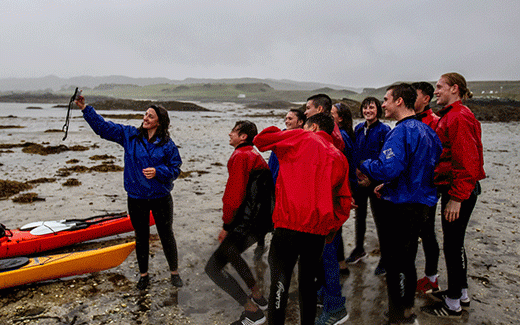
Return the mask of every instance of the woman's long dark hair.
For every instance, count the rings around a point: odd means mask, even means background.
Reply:
[[[340,102],[333,105],[336,109],[339,117],[342,118],[342,122],[338,123],[338,126],[342,129],[347,132],[348,135],[352,141],[355,141],[354,136],[355,138],[355,135],[353,129],[353,124],[352,113],[348,107],[344,104]]]
[[[154,135],[151,139],[148,139],[148,130],[144,129],[142,124],[138,129],[139,133],[138,136],[148,140],[149,142],[153,142],[157,139],[160,139],[159,145],[166,143],[170,139],[170,135],[168,130],[170,123],[170,119],[167,110],[161,105],[150,105],[150,108],[154,109],[158,117],[159,124],[156,131]]]

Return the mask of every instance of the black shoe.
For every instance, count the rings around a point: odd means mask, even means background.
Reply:
[[[351,264],[355,264],[359,262],[359,261],[367,256],[367,253],[364,251],[359,251],[353,250],[349,257],[345,260],[346,263]]]
[[[263,311],[267,310],[268,306],[268,302],[266,298],[263,296],[262,296],[258,299],[257,299],[251,294],[249,297],[254,304],[255,304]]]
[[[382,263],[381,258],[374,272],[375,275],[378,276],[386,275],[386,270]]]
[[[340,266],[339,270],[340,274],[346,276],[348,276],[350,273],[350,271],[348,267],[343,268],[343,270]]]
[[[171,274],[171,282],[173,286],[178,287],[183,287],[183,283],[182,279],[181,279],[179,274]]]
[[[232,325],[259,325],[265,323],[266,319],[266,318],[262,310],[259,309],[255,312],[247,311],[247,310],[243,312],[239,319],[231,324]]]
[[[417,314],[413,313],[408,317],[402,318],[401,320],[397,321],[397,323],[402,324],[406,324],[419,325],[417,318]],[[382,324],[392,324],[389,319],[390,319],[388,310],[384,313],[384,317],[385,323]]]
[[[444,291],[437,291],[432,293],[433,296],[443,301],[444,301],[447,296],[447,290],[442,290]],[[470,307],[470,302],[471,302],[470,298],[462,299],[461,297],[460,302],[461,307],[466,308]]]
[[[441,291],[436,291],[432,292],[432,296],[441,300],[444,301],[445,297],[447,297],[447,290],[443,290]]]
[[[375,270],[373,275],[380,276],[386,275],[386,270],[385,268],[378,265]]]
[[[147,276],[141,276],[137,284],[136,283],[136,288],[139,290],[144,290],[148,287],[149,283],[149,275],[145,275]]]
[[[449,309],[449,308],[444,301],[428,306],[421,307],[421,311],[433,316],[449,318],[460,318],[462,315],[462,308],[460,308],[457,311]]]

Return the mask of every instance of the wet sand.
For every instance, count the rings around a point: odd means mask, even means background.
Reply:
[[[228,324],[239,318],[242,308],[208,279],[204,272],[205,263],[218,244],[217,236],[221,226],[221,199],[227,177],[226,163],[233,150],[228,144],[228,133],[236,121],[258,113],[258,110],[243,109],[235,104],[214,104],[216,112],[176,113],[172,116],[172,137],[178,146],[183,160],[182,170],[189,175],[175,181],[174,194],[174,230],[179,250],[179,267],[185,286],[179,289],[171,287],[166,262],[154,228],[152,228],[150,270],[152,280],[148,291],[140,292],[134,288],[137,278],[137,265],[134,252],[118,267],[98,273],[32,284],[0,291],[0,324],[109,324]],[[519,191],[520,131],[518,122],[505,123],[483,123],[483,140],[487,178],[481,182],[483,191],[478,201],[467,231],[466,247],[468,256],[471,305],[460,320],[446,320],[429,317],[420,312],[419,307],[434,301],[428,296],[417,296],[416,309],[420,324],[514,324],[520,317],[519,306],[520,254],[517,242],[519,211],[516,195]],[[38,143],[44,146],[87,146],[87,151],[67,151],[46,155],[23,153],[20,147],[0,151],[0,179],[21,182],[42,178],[56,178],[57,181],[37,184],[29,191],[46,200],[23,204],[12,202],[12,197],[0,201],[0,222],[12,228],[34,221],[84,217],[126,210],[126,199],[120,171],[98,172],[89,169],[102,163],[89,158],[98,155],[110,155],[114,165],[123,166],[121,148],[96,136],[80,118],[73,119],[67,140],[62,142],[62,135],[32,128],[36,121],[29,117],[0,119],[0,124],[28,126],[24,128],[5,129],[0,136],[0,144]],[[350,267],[351,275],[341,278],[350,318],[346,324],[380,324],[387,306],[385,278],[372,275],[379,258],[374,224],[369,217],[365,248],[371,254],[364,261]],[[269,272],[266,253],[260,263],[252,264],[254,246],[243,254],[253,267],[260,284],[267,293],[269,284]],[[297,290],[295,279],[291,288],[287,324],[298,324]],[[353,248],[354,221],[352,216],[343,227],[346,254]],[[130,233],[94,241],[88,247],[103,246],[133,239]],[[279,118],[252,117],[260,129],[270,125],[283,126]],[[65,177],[58,169],[71,167],[71,159],[77,160],[75,165],[88,167],[87,172],[73,172]],[[424,264],[423,252],[420,246],[416,263],[419,278],[423,276]],[[441,252],[439,285],[446,287],[445,261]],[[63,121],[43,121],[46,129],[60,129]],[[62,186],[68,179],[77,179],[79,186]],[[139,125],[137,120],[114,120],[121,123]],[[442,232],[437,221],[438,238],[442,246]],[[75,245],[73,249],[83,249],[86,245]]]

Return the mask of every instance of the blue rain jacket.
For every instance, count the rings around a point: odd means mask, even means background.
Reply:
[[[110,121],[106,121],[98,114],[97,114],[92,106],[87,106],[83,111],[83,116],[94,132],[104,139],[118,143],[124,148],[124,187],[127,192],[129,197],[139,199],[154,199],[164,197],[170,194],[173,188],[173,181],[177,178],[180,173],[180,167],[182,163],[178,150],[175,144],[171,139],[161,144],[161,139],[157,139],[152,143],[138,136],[139,132],[136,127],[127,125],[117,124]],[[142,170],[149,167],[154,167],[156,170],[156,176],[152,179],[146,179]]]
[[[383,146],[387,133],[392,129],[387,125],[378,120],[376,122],[369,126],[365,134],[365,126],[367,122],[359,123],[355,128],[355,139],[353,160],[354,166],[351,167],[355,170],[365,159],[376,159],[379,155]]]
[[[351,190],[355,190],[357,187],[357,183],[356,170],[354,166],[355,166],[353,162],[354,152],[354,146],[352,140],[346,131],[340,128],[340,132],[345,145],[344,153],[346,157],[349,164],[349,180],[351,188]]]
[[[374,181],[385,184],[381,192],[382,198],[397,204],[406,203],[418,203],[433,207],[437,202],[437,191],[433,182],[434,176],[434,170],[439,160],[442,149],[442,145],[436,133],[427,125],[417,120],[413,116],[399,121],[394,128],[388,133],[380,155],[377,159],[368,159],[361,164],[360,171]]]

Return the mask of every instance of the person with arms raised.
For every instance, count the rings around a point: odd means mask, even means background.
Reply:
[[[167,110],[160,105],[151,105],[146,111],[141,126],[137,128],[133,126],[118,124],[103,119],[92,107],[85,104],[85,98],[81,96],[75,102],[82,111],[83,116],[94,132],[104,139],[118,143],[124,148],[124,187],[128,194],[128,210],[135,233],[136,239],[136,252],[140,275],[136,288],[143,290],[147,288],[149,284],[148,264],[149,256],[149,236],[150,232],[149,217],[152,212],[163,248],[170,270],[172,284],[177,287],[182,287],[183,283],[178,271],[178,255],[176,243],[172,228],[173,220],[173,200],[171,194],[173,187],[173,182],[179,175],[182,162],[177,147],[170,137],[168,130],[170,122]]]

